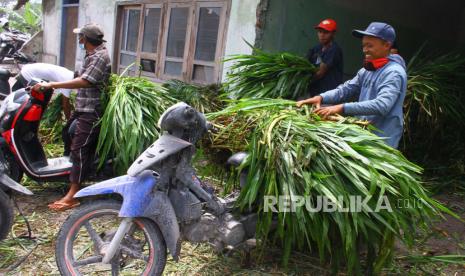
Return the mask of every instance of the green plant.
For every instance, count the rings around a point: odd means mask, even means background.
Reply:
[[[220,88],[219,86],[215,84],[203,86],[193,84],[189,84],[179,80],[171,79],[162,85],[169,91],[170,95],[178,100],[186,103],[203,113],[213,112],[220,110],[223,106],[223,102],[221,101]]]
[[[410,61],[407,69],[409,74],[407,92],[405,100],[405,116],[407,120],[415,119],[415,123],[432,126],[445,120],[453,120],[460,124],[465,125],[465,113],[462,112],[463,108],[462,101],[465,97],[463,92],[463,88],[465,83],[465,57],[458,54],[448,54],[437,56],[432,58],[420,57],[421,48]],[[413,118],[412,109],[417,108],[416,118]]]
[[[283,100],[243,99],[219,112],[207,116],[217,124],[219,129],[217,141],[224,142],[229,134],[231,139],[240,140],[250,155],[246,164],[249,172],[246,186],[242,189],[238,202],[240,207],[254,209],[259,215],[257,234],[262,240],[261,249],[265,248],[267,242],[279,241],[284,249],[283,259],[286,264],[292,248],[317,250],[322,261],[330,261],[335,271],[345,263],[350,273],[360,274],[360,244],[367,245],[370,259],[368,263],[378,273],[392,258],[394,239],[398,238],[411,246],[416,228],[427,227],[430,219],[442,211],[451,212],[428,196],[419,179],[422,169],[409,161],[398,151],[386,145],[381,138],[356,125],[334,122],[323,121],[308,109],[298,110],[294,108],[295,102]],[[384,209],[373,212],[363,207],[361,212],[310,212],[306,207],[292,203],[296,211],[275,213],[264,211],[264,196],[296,198],[301,195],[315,203],[318,197],[324,196],[340,207],[350,206],[351,197],[368,198],[368,206],[374,211],[381,200],[387,199],[392,211]],[[399,201],[419,204],[408,208],[400,208],[396,205]],[[220,126],[225,117],[237,125]],[[236,137],[236,129],[249,132]],[[273,230],[275,221],[278,227]]]
[[[259,49],[254,49],[253,55],[236,55],[224,60],[234,62],[230,69],[226,83],[226,90],[232,98],[283,98],[296,99],[306,93],[313,75],[316,71],[316,67],[304,58],[290,53],[276,53],[278,54],[267,53]]]
[[[55,97],[53,97],[42,116],[40,126],[40,136],[44,144],[53,143],[62,143],[62,130],[66,123],[65,117],[62,111],[62,105],[64,95],[60,94]],[[70,102],[71,106],[74,106],[76,95],[71,93]]]
[[[453,53],[426,57],[421,48],[410,61],[408,67],[408,77],[407,92],[404,104],[405,117],[405,129],[403,143],[403,151],[414,160],[428,166],[434,166],[447,164],[451,161],[457,160],[456,156],[464,156],[464,148],[462,142],[465,138],[465,134],[463,130],[465,125],[465,114],[462,106],[465,101],[465,94],[462,90],[465,86],[465,56]]]
[[[11,10],[13,9],[0,7],[0,12],[6,13],[8,16],[10,28],[26,33],[33,34],[37,33],[41,28],[41,19],[42,17],[41,4],[32,4],[29,2],[27,2],[22,9],[18,12]]]
[[[101,128],[97,148],[97,152],[100,157],[100,166],[109,157],[114,157],[115,164],[115,168],[118,173],[125,173],[129,166],[144,149],[158,138],[159,130],[157,125],[160,115],[170,106],[177,101],[170,96],[167,90],[160,85],[152,82],[144,78],[112,75],[108,91],[108,100],[104,114],[101,120]]]

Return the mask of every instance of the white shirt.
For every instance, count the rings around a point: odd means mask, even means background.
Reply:
[[[32,78],[37,78],[45,80],[51,82],[59,82],[68,81],[74,79],[74,73],[66,68],[59,66],[51,64],[45,63],[33,63],[31,64],[27,64],[23,66],[20,73],[27,82],[31,81]],[[64,95],[64,96],[68,98],[70,97],[71,89],[66,89],[63,88],[59,89],[55,89],[56,93],[60,93]]]

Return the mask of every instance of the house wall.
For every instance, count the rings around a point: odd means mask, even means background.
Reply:
[[[304,55],[308,49],[318,43],[316,33],[313,27],[325,18],[334,18],[338,24],[338,31],[336,35],[336,40],[343,49],[346,77],[351,76],[360,68],[362,56],[360,40],[355,38],[351,34],[351,29],[365,29],[368,24],[373,21],[383,21],[392,25],[396,30],[401,54],[407,61],[420,47],[424,42],[429,41],[425,49],[428,52],[436,52],[456,50],[465,52],[465,1],[459,0],[452,0],[442,3],[432,0],[413,0],[409,1],[399,0],[384,1],[380,0],[353,0],[349,1],[333,0],[286,0],[269,0],[262,40],[263,49],[269,51],[289,51],[297,54]]]
[[[82,26],[89,23],[95,23],[101,26],[104,32],[104,38],[107,42],[106,43],[107,48],[111,57],[113,57],[113,51],[115,27],[116,3],[118,1],[112,0],[101,0],[97,1],[93,0],[80,0],[79,9],[79,13],[78,26]],[[84,55],[84,51],[78,50],[76,57],[76,68],[80,68]]]
[[[61,7],[62,0],[45,0],[42,2],[43,14],[42,24],[43,34],[43,47],[42,62],[54,64],[57,64],[60,51],[61,23],[62,8]]]
[[[43,40],[43,49],[42,62],[56,64],[58,64],[60,56],[61,31],[62,21],[62,0],[43,0],[42,4],[43,10],[43,15],[42,26],[44,39]],[[89,0],[80,0],[79,10],[78,27],[91,22],[101,25],[104,30],[108,48],[111,56],[113,50],[114,30],[116,0],[101,0],[97,1]],[[80,68],[81,62],[85,53],[77,48],[75,49],[65,49],[65,51],[76,51],[76,69]]]
[[[253,50],[244,42],[246,41],[252,44],[254,43],[256,37],[255,26],[257,18],[256,13],[257,6],[261,0],[232,0],[230,15],[227,31],[227,36],[224,57],[227,57],[236,54],[250,54]],[[224,65],[222,79],[224,81],[231,62],[226,62]]]
[[[228,23],[224,54],[225,57],[236,54],[242,54],[251,53],[251,49],[244,41],[254,43],[255,39],[256,7],[261,0],[231,0],[231,4],[230,15]],[[101,25],[104,30],[107,48],[113,58],[114,43],[115,37],[115,31],[116,11],[116,6],[117,2],[131,2],[124,0],[80,0],[79,9],[78,27],[91,22]],[[43,11],[44,49],[43,62],[57,64],[60,54],[60,45],[62,14],[62,0],[43,0]],[[78,49],[73,50],[77,51],[76,58],[76,70],[80,67],[84,56],[84,52]],[[227,62],[222,72],[224,80],[229,64]],[[72,49],[67,49],[64,51],[71,51]]]
[[[41,30],[33,35],[21,48],[20,51],[24,54],[31,60],[35,62],[38,61],[42,60],[43,46],[43,31]]]

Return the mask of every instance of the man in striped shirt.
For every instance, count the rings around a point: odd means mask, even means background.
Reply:
[[[36,84],[34,90],[40,90],[41,86],[47,89],[51,88],[56,89],[65,88],[78,90],[75,106],[75,111],[68,122],[67,129],[75,119],[76,121],[76,130],[71,145],[71,159],[73,163],[70,178],[71,185],[67,194],[61,199],[49,205],[51,210],[61,211],[78,206],[79,202],[73,197],[80,188],[82,182],[87,175],[91,165],[92,164],[99,132],[98,122],[103,112],[101,101],[101,96],[108,81],[111,70],[111,64],[108,52],[105,46],[103,37],[104,33],[98,25],[90,23],[83,27],[75,29],[74,33],[78,34],[79,42],[79,47],[86,52],[84,61],[78,77],[70,81],[62,82],[53,82]]]

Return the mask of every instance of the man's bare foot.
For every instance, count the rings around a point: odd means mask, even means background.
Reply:
[[[74,208],[80,205],[79,201],[78,201],[74,199],[69,201],[64,199],[63,199],[56,201],[48,205],[49,209],[53,210],[54,211],[63,211]]]

